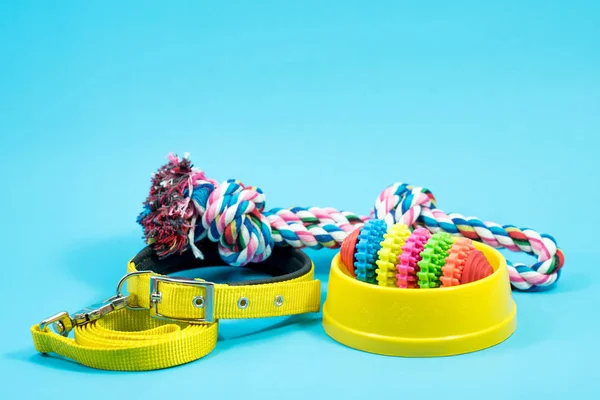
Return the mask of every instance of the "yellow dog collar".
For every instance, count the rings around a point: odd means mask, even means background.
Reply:
[[[172,274],[191,269],[223,265],[215,243],[202,241],[203,260],[197,259],[191,253],[159,259],[148,246],[129,262],[127,273],[117,285],[117,294],[104,302],[86,308],[74,314],[61,312],[31,327],[35,348],[42,353],[55,353],[94,368],[112,370],[137,371],[165,368],[193,361],[210,353],[216,345],[219,319],[242,319],[292,315],[320,311],[320,282],[314,279],[314,265],[303,252],[287,247],[275,248],[270,258],[260,263],[250,263],[247,267],[270,276],[269,278],[235,283],[212,283],[200,279],[176,278]],[[66,337],[74,329],[74,339]],[[128,295],[121,292],[126,284]]]

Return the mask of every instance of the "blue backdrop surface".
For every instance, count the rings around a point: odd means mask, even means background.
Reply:
[[[430,398],[434,396],[493,399],[575,397],[592,398],[599,385],[600,284],[593,271],[598,268],[595,206],[600,199],[598,154],[600,118],[600,2],[507,1],[494,5],[459,0],[426,2],[223,2],[3,2],[0,6],[0,240],[3,255],[0,360],[0,399],[83,396],[90,399],[138,395],[148,398],[208,397],[219,398]],[[320,325],[321,314],[252,321],[224,321],[216,350],[204,359],[176,368],[139,374],[98,371],[34,352],[28,327],[58,310],[75,310],[111,294],[129,259],[144,246],[135,220],[149,187],[150,177],[169,151],[190,152],[195,164],[217,180],[236,178],[264,189],[268,206],[330,206],[367,214],[380,190],[397,180],[430,188],[441,209],[552,233],[567,256],[562,278],[554,289],[543,293],[515,293],[520,327],[506,342],[485,351],[448,358],[408,359],[373,355],[350,349],[330,340]],[[315,261],[325,300],[329,264],[335,251],[308,251]]]

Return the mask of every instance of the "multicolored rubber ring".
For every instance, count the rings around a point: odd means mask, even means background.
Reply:
[[[382,220],[369,220],[363,227],[358,237],[358,242],[356,246],[355,261],[355,267],[356,279],[364,282],[373,284],[377,283],[375,275],[375,262],[377,258],[377,253],[381,247],[381,243],[384,239],[384,235],[387,229],[387,224]]]
[[[473,243],[470,239],[462,238],[456,238],[448,253],[448,256],[445,261],[445,265],[441,268],[443,274],[440,278],[443,287],[447,287],[460,285],[461,276],[462,276],[463,269],[470,254],[474,249]]]
[[[412,233],[406,224],[398,223],[389,227],[384,236],[384,240],[381,244],[381,248],[378,252],[378,258],[375,263],[378,267],[376,270],[377,276],[377,280],[380,286],[395,287],[396,286],[396,266],[398,258],[402,253],[402,247],[407,239]]]
[[[454,242],[454,238],[449,233],[443,232],[438,232],[431,237],[425,245],[424,249],[421,253],[421,261],[418,262],[419,270],[417,273],[419,288],[434,288],[439,287],[440,283],[439,279],[442,273],[441,269],[445,264],[445,260],[448,256],[448,252]]]
[[[423,250],[426,243],[431,237],[430,231],[424,228],[417,228],[407,240],[402,248],[402,252],[398,258],[396,267],[398,274],[396,275],[397,281],[397,286],[400,288],[417,288],[417,272],[419,271],[418,262],[422,260],[420,254]]]
[[[348,235],[346,239],[342,243],[340,251],[340,255],[342,262],[352,277],[356,277],[354,269],[355,259],[356,245],[358,241],[358,237],[362,228],[358,228]]]

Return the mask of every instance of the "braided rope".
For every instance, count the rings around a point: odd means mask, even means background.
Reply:
[[[316,249],[325,248],[338,248],[347,236],[365,221],[368,217],[361,217],[356,214],[331,208],[321,208],[313,207],[309,208],[296,207],[288,209],[276,208],[265,213],[272,230],[272,236],[277,245],[289,245],[296,248],[302,248],[306,247]]]
[[[554,284],[560,276],[560,270],[564,263],[564,254],[557,246],[555,239],[551,235],[541,234],[529,228],[520,229],[512,225],[501,226],[493,222],[484,222],[474,217],[466,217],[457,213],[446,214],[441,210],[435,208],[436,204],[433,194],[427,189],[400,183],[396,183],[383,191],[377,199],[374,212],[374,218],[384,219],[387,223],[402,222],[410,226],[422,225],[434,233],[442,231],[459,236],[482,242],[495,248],[503,248],[515,252],[521,251],[537,257],[537,262],[530,266],[507,262],[511,284],[517,289],[527,291],[539,290]]]
[[[448,214],[436,208],[435,197],[428,189],[397,183],[385,189],[378,197],[371,216],[367,217],[331,208],[310,207],[276,208],[265,211],[265,196],[259,188],[244,185],[235,179],[220,183],[205,176],[204,172],[194,168],[186,155],[181,159],[170,153],[168,162],[153,175],[150,193],[138,218],[138,223],[143,226],[147,243],[153,246],[160,258],[190,249],[197,257],[202,258],[202,254],[194,243],[205,238],[218,243],[221,257],[228,264],[241,266],[253,262],[259,262],[269,257],[274,245],[289,246],[296,248],[339,248],[346,237],[368,219],[383,219],[389,226],[399,222],[413,228],[423,226],[433,233],[444,232],[482,242],[493,247],[525,252],[539,258],[532,266],[508,263],[511,284],[517,289],[532,291],[548,287],[557,281],[565,257],[553,238],[530,229],[520,229],[512,225],[501,225],[454,213]]]

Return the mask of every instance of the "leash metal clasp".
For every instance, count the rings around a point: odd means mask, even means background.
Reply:
[[[39,326],[40,330],[45,330],[46,327],[51,326],[56,333],[66,337],[74,327],[83,325],[101,318],[110,313],[121,309],[127,306],[129,296],[122,294],[124,284],[130,277],[150,273],[150,271],[136,271],[127,274],[121,278],[117,286],[117,294],[99,303],[94,304],[84,308],[77,312],[71,315],[65,311],[56,314],[40,322]]]
[[[39,325],[40,330],[45,330],[47,326],[51,326],[56,333],[64,336],[68,336],[69,332],[73,329],[73,322],[68,313],[69,312],[63,311],[47,318],[41,321]]]
[[[102,302],[91,305],[82,309],[71,315],[65,311],[56,314],[42,321],[39,325],[40,329],[44,331],[47,326],[51,326],[56,333],[66,337],[75,326],[80,326],[99,319],[112,312],[126,307],[128,296],[116,295]]]
[[[154,318],[197,323],[214,323],[214,283],[190,279],[159,276],[150,276],[150,316]],[[134,271],[124,276],[118,283],[115,295],[102,302],[91,305],[80,310],[73,314],[63,311],[41,321],[39,325],[40,330],[44,330],[50,325],[56,333],[66,337],[73,328],[98,320],[108,314],[126,307],[133,309],[144,309],[128,305],[129,295],[123,295],[123,288],[128,279],[134,276],[146,274],[152,274],[151,271]],[[159,289],[160,282],[188,286],[204,288],[204,294],[193,299],[195,307],[204,309],[204,317],[185,319],[160,314],[159,305],[162,299],[162,294]]]
[[[120,310],[126,306],[127,302],[128,296],[116,295],[104,301],[88,306],[73,314],[72,318],[75,326],[83,325],[90,322],[97,320],[114,311]]]

